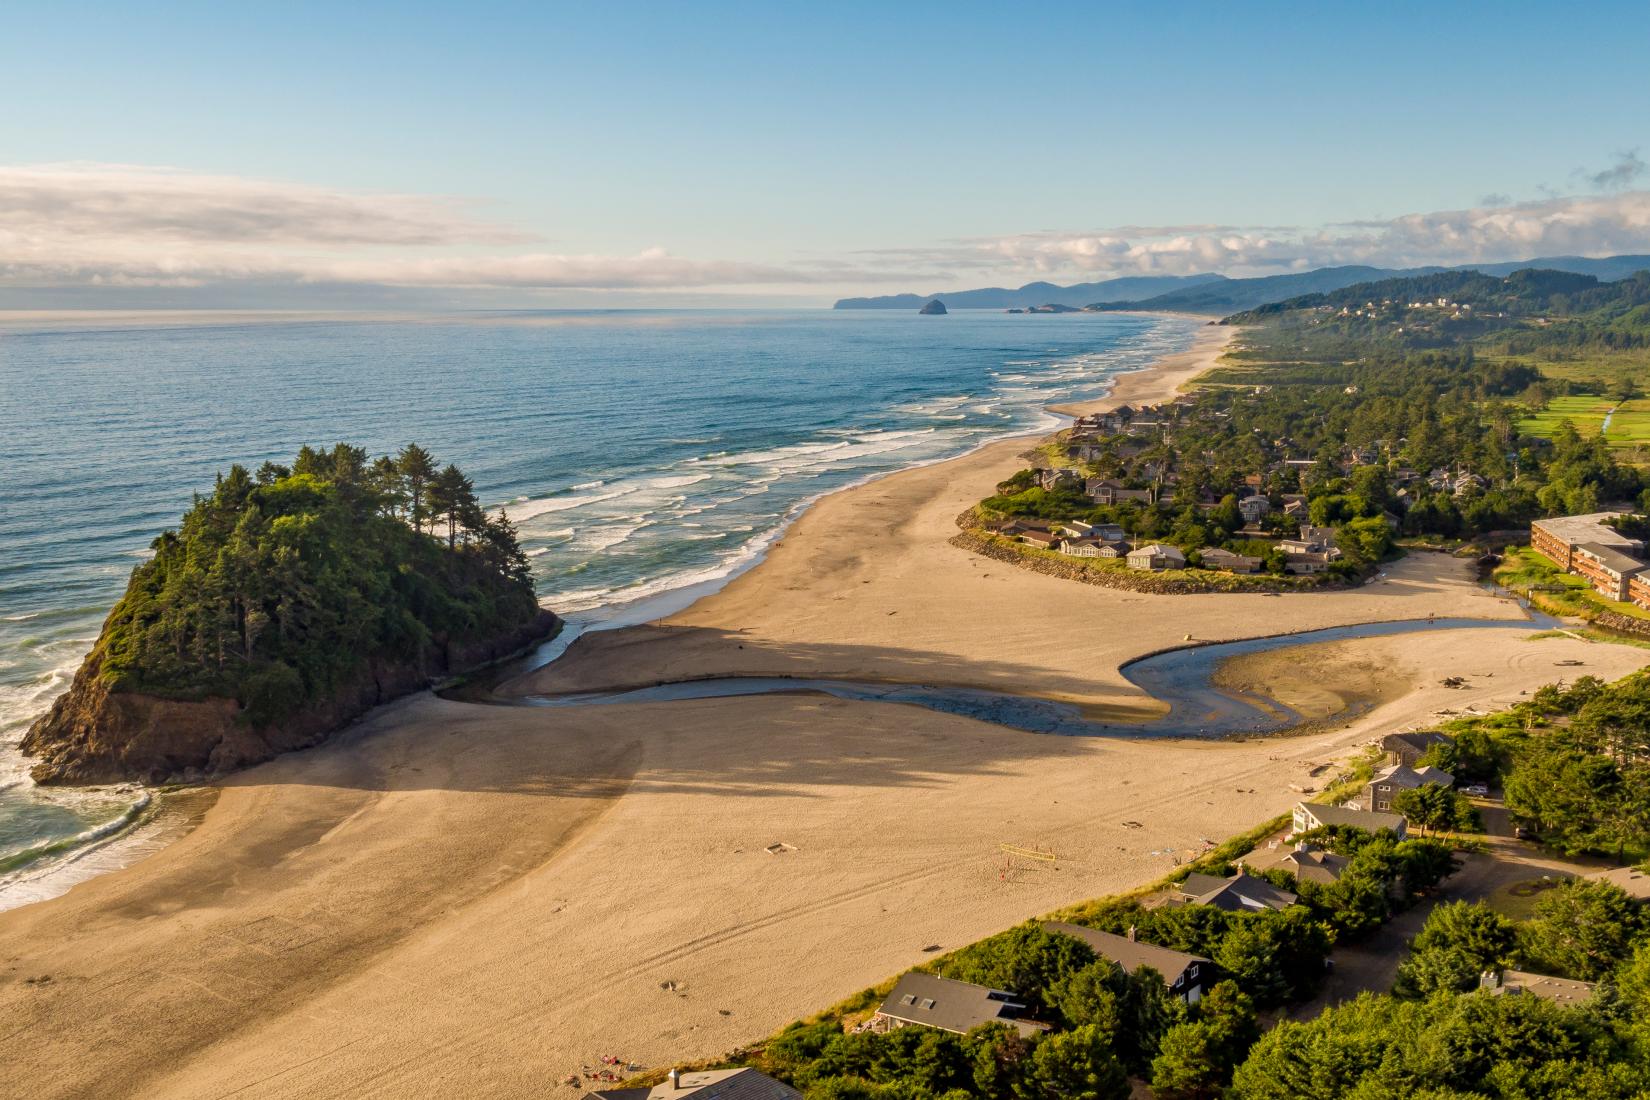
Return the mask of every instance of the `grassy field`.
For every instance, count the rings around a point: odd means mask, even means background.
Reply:
[[[1636,398],[1618,404],[1614,397],[1584,396],[1554,397],[1542,412],[1526,418],[1518,425],[1521,432],[1549,439],[1563,421],[1568,421],[1583,435],[1597,434],[1602,430],[1613,449],[1633,450],[1650,445],[1650,398]]]
[[[1480,359],[1525,363],[1536,368],[1549,378],[1597,384],[1607,393],[1625,379],[1642,386],[1650,375],[1650,351],[1639,349],[1612,351],[1595,349],[1575,351],[1553,348],[1531,355],[1505,355],[1487,347],[1481,350]]]

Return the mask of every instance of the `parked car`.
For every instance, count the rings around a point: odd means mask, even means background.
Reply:
[[[1461,787],[1461,792],[1469,796],[1476,797],[1488,797],[1488,790],[1487,786],[1481,783],[1474,783]]]

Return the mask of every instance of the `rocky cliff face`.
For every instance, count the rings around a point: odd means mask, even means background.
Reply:
[[[69,690],[31,728],[22,743],[23,752],[41,759],[30,771],[39,783],[88,784],[134,780],[151,783],[223,774],[323,740],[378,705],[429,686],[433,679],[464,672],[518,651],[550,635],[560,620],[545,610],[533,622],[494,638],[438,647],[421,663],[367,665],[354,680],[325,699],[316,699],[279,724],[254,728],[234,699],[177,700],[111,690],[99,675],[99,661],[94,652],[77,673]]]

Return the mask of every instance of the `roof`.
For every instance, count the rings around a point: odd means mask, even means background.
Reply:
[[[1269,882],[1240,870],[1236,876],[1230,878],[1193,873],[1181,884],[1180,892],[1194,904],[1204,904],[1229,912],[1266,909],[1282,909],[1297,902],[1297,895],[1274,886]]]
[[[1161,544],[1151,544],[1132,551],[1129,556],[1142,555],[1149,555],[1153,557],[1161,556],[1174,560],[1185,560],[1183,552],[1177,547]]]
[[[1301,844],[1281,857],[1280,864],[1285,865],[1299,880],[1325,884],[1335,881],[1350,862],[1348,857],[1323,850],[1312,844]]]
[[[595,1100],[662,1100],[669,1098],[692,1096],[697,1100],[801,1100],[802,1093],[752,1068],[739,1068],[681,1073],[677,1083],[665,1082],[650,1088],[628,1088],[597,1090],[588,1095]]]
[[[1634,867],[1622,867],[1592,873],[1586,876],[1589,880],[1608,882],[1620,888],[1637,900],[1650,900],[1650,873]]]
[[[1646,563],[1619,548],[1597,542],[1589,542],[1576,545],[1576,549],[1594,558],[1606,568],[1619,574],[1630,574],[1646,568]]]
[[[914,970],[903,976],[878,1010],[880,1014],[907,1023],[919,1024],[961,1034],[988,1023],[1006,1023],[1026,1035],[1046,1029],[1047,1025],[1016,1019],[1028,1006],[1013,993],[945,978]]]
[[[1166,984],[1171,986],[1193,965],[1210,963],[1209,959],[1087,927],[1064,922],[1045,922],[1042,926],[1046,931],[1065,934],[1083,941],[1099,956],[1116,963],[1131,974],[1142,967],[1149,967],[1163,976]]]
[[[1569,544],[1593,543],[1620,548],[1639,549],[1641,544],[1628,538],[1605,524],[1606,520],[1619,518],[1629,514],[1621,512],[1599,512],[1587,514],[1538,520],[1531,525]]]
[[[1297,804],[1296,809],[1303,810],[1322,825],[1335,825],[1355,827],[1371,831],[1386,829],[1398,830],[1405,825],[1406,819],[1401,815],[1328,804],[1303,802]]]
[[[1575,1004],[1591,999],[1595,986],[1591,983],[1508,969],[1501,972],[1501,984],[1497,992],[1514,993],[1528,993],[1544,1000],[1565,1004]]]
[[[1452,786],[1454,777],[1449,773],[1429,765],[1416,769],[1400,764],[1394,764],[1377,771],[1371,778],[1371,783],[1385,783],[1404,788],[1416,788],[1429,784],[1441,786]]]
[[[1446,734],[1436,731],[1416,731],[1414,732],[1392,733],[1384,736],[1382,740],[1383,746],[1395,742],[1402,743],[1423,751],[1437,744],[1453,743],[1453,738]]]

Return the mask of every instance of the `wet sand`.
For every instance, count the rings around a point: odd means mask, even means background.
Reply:
[[[0,1032],[8,1054],[3,1096],[322,1097],[575,1094],[555,1083],[607,1053],[654,1065],[715,1055],[925,959],[925,945],[957,946],[1042,911],[1151,880],[1190,852],[1287,809],[1308,771],[1381,733],[1450,709],[1503,702],[1557,677],[1554,662],[1575,657],[1607,679],[1646,663],[1644,650],[1485,628],[1351,642],[1324,669],[1361,661],[1407,679],[1411,689],[1347,725],[1330,719],[1305,737],[1240,743],[1048,737],[901,705],[790,695],[569,709],[491,706],[416,696],[384,708],[331,744],[264,764],[230,780],[197,829],[159,853],[53,900],[0,915]],[[661,623],[580,638],[563,662],[503,686],[517,693],[609,687],[707,675],[766,673],[977,685],[1129,709],[1151,708],[1117,671],[1126,659],[1181,643],[1429,614],[1514,617],[1516,608],[1479,590],[1463,562],[1417,554],[1372,586],[1330,594],[1158,597],[1073,584],[980,559],[949,545],[954,516],[1014,469],[1023,443],[1009,443],[828,497],[801,519],[766,561],[716,595]],[[1117,398],[1141,402],[1173,391],[1173,375],[1130,375]],[[1016,866],[1003,845],[1053,847],[1058,863]],[[1469,677],[1466,690],[1439,687],[1443,668]],[[1283,668],[1247,672],[1284,692]]]

